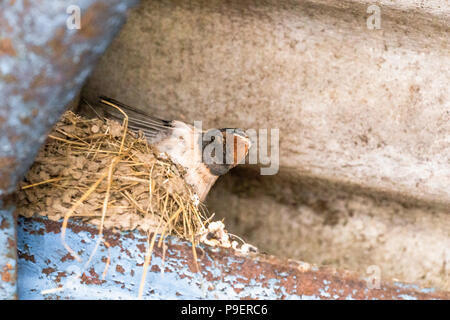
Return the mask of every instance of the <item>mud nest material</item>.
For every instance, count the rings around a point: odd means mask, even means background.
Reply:
[[[142,134],[137,134],[126,129],[126,119],[123,124],[113,121],[97,119],[86,119],[67,111],[50,134],[47,143],[43,146],[21,185],[18,213],[30,217],[36,214],[43,215],[53,220],[58,220],[62,218],[77,217],[99,226],[127,230],[138,228],[149,231],[158,231],[161,235],[172,234],[193,241],[207,230],[208,221],[206,209],[199,201],[191,186],[183,180],[184,169],[171,161],[165,154],[161,154],[153,147],[149,145]]]
[[[166,154],[159,153],[157,149],[148,144],[142,133],[135,133],[127,129],[128,119],[121,109],[112,105],[124,114],[123,124],[114,121],[98,119],[86,119],[67,111],[53,129],[21,185],[17,210],[19,214],[28,217],[38,214],[53,220],[63,219],[61,236],[64,247],[81,263],[80,257],[65,242],[65,233],[69,217],[74,217],[99,226],[99,237],[95,248],[85,266],[86,268],[101,242],[109,249],[109,245],[103,238],[103,228],[130,230],[137,228],[147,231],[148,239],[143,272],[138,297],[142,298],[146,276],[157,234],[161,235],[158,242],[159,247],[167,234],[173,234],[192,242],[194,260],[198,271],[195,246],[199,241],[212,246],[230,247],[244,253],[250,252],[253,247],[245,243],[238,249],[236,241],[231,241],[221,221],[210,222],[211,217],[207,218],[207,211],[191,187],[183,178],[185,170],[171,161]],[[108,271],[109,259],[103,273],[103,279]],[[63,290],[62,286],[54,290]]]

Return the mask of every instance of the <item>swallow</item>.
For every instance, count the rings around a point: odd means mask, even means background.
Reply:
[[[164,120],[150,115],[137,108],[125,104],[110,98],[102,96],[99,99],[99,104],[93,107],[96,114],[105,118],[122,122],[125,116],[113,106],[118,107],[128,115],[128,128],[135,132],[142,132],[149,144],[155,147],[159,152],[164,153],[174,162],[185,168],[184,180],[194,189],[200,201],[204,201],[209,191],[219,176],[223,175],[240,163],[245,160],[251,145],[250,139],[243,130],[236,128],[209,129],[205,131],[197,129],[192,125],[176,120]]]

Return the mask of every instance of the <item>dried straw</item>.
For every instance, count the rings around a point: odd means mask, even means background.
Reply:
[[[51,133],[21,185],[18,213],[29,217],[35,214],[44,215],[56,221],[64,217],[61,235],[63,245],[75,259],[82,260],[65,242],[65,233],[68,221],[71,217],[81,219],[99,226],[99,237],[95,248],[85,266],[86,269],[101,242],[108,248],[108,244],[103,239],[103,227],[125,230],[140,228],[148,232],[148,246],[144,266],[144,270],[138,297],[142,297],[145,278],[157,233],[161,235],[157,246],[161,246],[166,235],[173,234],[193,242],[194,261],[197,261],[195,246],[200,236],[207,228],[209,221],[205,207],[197,202],[193,188],[183,180],[184,169],[174,163],[165,155],[161,154],[147,142],[143,135],[134,133],[127,129],[127,116],[122,124],[113,121],[97,119],[85,119],[71,112],[66,112]],[[116,105],[110,105],[122,112]],[[109,262],[103,274],[105,276]]]

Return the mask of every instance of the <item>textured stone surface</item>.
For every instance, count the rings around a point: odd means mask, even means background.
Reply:
[[[416,9],[411,13],[395,10],[388,6],[381,6],[381,30],[368,30],[366,24],[368,3],[344,2],[329,4],[324,1],[252,1],[147,1],[131,13],[130,20],[102,59],[84,91],[91,100],[98,94],[105,94],[146,109],[161,117],[204,121],[206,126],[234,126],[246,128],[280,128],[280,169],[294,175],[309,175],[397,194],[401,197],[411,197],[450,203],[450,88],[449,26],[442,13],[448,12],[448,6],[431,5],[431,11]],[[401,8],[413,8],[415,2],[401,1]],[[442,15],[431,15],[436,9]]]
[[[380,197],[376,199],[344,188],[331,188],[328,181],[308,178],[292,181],[278,177],[268,178],[242,169],[233,171],[231,175],[222,177],[211,191],[207,204],[210,211],[215,213],[215,219],[224,218],[224,222],[230,232],[241,236],[250,243],[257,246],[261,251],[280,256],[284,256],[320,265],[331,265],[341,269],[353,270],[365,275],[370,266],[378,268],[383,279],[397,279],[401,281],[415,283],[425,287],[436,287],[450,291],[450,223],[449,212],[445,207],[431,208],[426,205],[414,206],[399,203],[387,198]]]

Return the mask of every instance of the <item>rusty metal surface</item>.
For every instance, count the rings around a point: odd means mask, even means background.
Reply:
[[[16,245],[16,236],[15,223],[16,225],[15,217],[13,213],[15,208],[9,199],[0,199],[0,300],[9,299],[15,299],[17,291],[16,288],[16,266],[17,262]]]
[[[149,299],[450,299],[449,293],[398,283],[382,283],[380,289],[368,289],[365,280],[352,273],[323,268],[317,268],[304,263],[292,261],[284,261],[270,256],[258,255],[250,257],[238,255],[230,250],[213,248],[202,246],[197,250],[201,272],[196,274],[190,243],[173,238],[166,241],[165,257],[162,248],[155,247],[143,297]],[[105,247],[97,253],[88,267],[83,267],[97,241],[97,231],[94,227],[84,224],[71,222],[67,235],[68,244],[84,259],[80,264],[70,256],[61,244],[60,233],[61,224],[40,218],[32,219],[19,218],[19,237],[19,271],[18,290],[20,299],[135,299],[138,293],[146,247],[147,236],[137,231],[118,233],[106,232],[105,238],[111,246],[108,252]],[[105,279],[101,278],[109,255],[111,261]],[[64,289],[51,291],[59,286]]]
[[[68,29],[67,22],[72,13],[68,8],[75,1],[65,0],[56,1],[50,0],[39,0],[33,1],[18,0],[14,1],[3,1],[0,5],[0,96],[3,100],[0,104],[0,195],[12,192],[16,185],[32,162],[48,131],[61,115],[65,106],[77,93],[94,66],[98,58],[104,51],[125,20],[126,10],[138,1],[134,0],[80,0],[75,3],[80,9],[81,17],[80,29]]]
[[[66,105],[77,93],[94,66],[98,58],[104,51],[125,20],[125,12],[137,0],[78,0],[75,4],[80,11],[80,24],[75,28],[69,28],[68,21],[76,22],[73,9],[68,8],[75,2],[68,0],[55,1],[51,0],[14,0],[0,2],[0,190],[0,298],[14,298],[16,293],[15,232],[14,208],[9,203],[6,195],[14,191],[18,182],[32,163],[49,130],[61,115]]]

